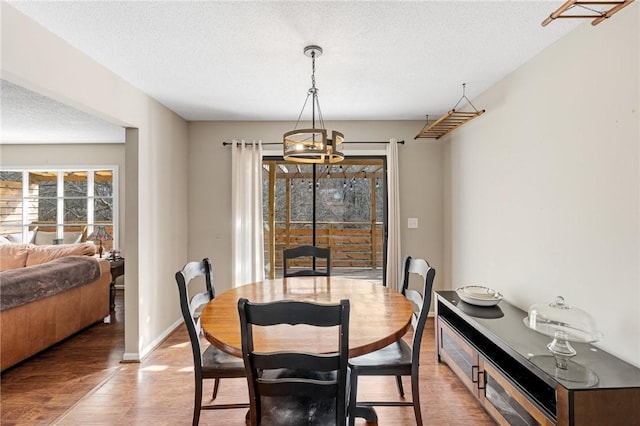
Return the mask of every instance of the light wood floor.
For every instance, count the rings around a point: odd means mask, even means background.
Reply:
[[[8,425],[191,425],[193,393],[192,358],[186,329],[182,326],[140,364],[123,364],[119,362],[124,351],[124,323],[122,291],[117,291],[116,311],[111,324],[97,324],[2,374],[0,385],[0,424]],[[420,393],[423,418],[426,425],[494,425],[492,421],[445,364],[436,362],[433,321],[429,319],[422,346],[420,371],[421,377]],[[368,399],[390,399],[397,396],[394,378],[360,378],[359,396]],[[202,411],[200,425],[244,425],[245,409]],[[411,407],[378,407],[379,425],[414,425],[415,421]],[[221,382],[218,399],[220,403],[247,401],[246,384],[244,379],[228,379]],[[405,391],[410,390],[410,383],[405,381]],[[211,391],[210,385],[205,388],[205,394]]]

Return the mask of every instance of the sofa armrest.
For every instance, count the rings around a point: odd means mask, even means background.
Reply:
[[[100,270],[102,275],[103,275],[108,272],[110,274],[111,265],[109,260],[105,258],[98,258],[97,260],[100,266]]]

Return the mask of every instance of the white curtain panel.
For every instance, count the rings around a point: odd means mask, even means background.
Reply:
[[[399,192],[398,161],[398,148],[397,139],[391,139],[387,147],[387,161],[388,225],[387,264],[386,282],[388,287],[401,291],[402,272],[401,237],[400,205]]]
[[[247,143],[234,140],[232,148],[232,247],[233,283],[235,287],[245,284],[264,280],[264,247],[262,209],[262,141]]]

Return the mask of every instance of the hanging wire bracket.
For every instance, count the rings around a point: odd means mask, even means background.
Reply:
[[[463,99],[467,101],[469,103],[476,113],[477,112],[479,111],[477,109],[466,95],[466,83],[463,83],[462,85],[463,89],[463,93],[461,97],[458,101],[453,108],[453,110],[455,110]]]

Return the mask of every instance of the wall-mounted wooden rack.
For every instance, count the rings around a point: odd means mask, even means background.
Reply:
[[[429,117],[427,114],[427,124],[414,139],[423,138],[429,138],[438,139],[452,131],[471,120],[483,114],[486,110],[477,110],[466,96],[465,93],[465,88],[466,84],[463,84],[463,95],[453,108],[448,112],[435,121],[429,124]],[[465,99],[472,107],[475,111],[469,112],[456,111],[456,108],[462,99]]]
[[[594,19],[591,23],[594,26],[607,19],[620,10],[633,2],[635,0],[595,1],[568,0],[541,23],[544,27],[555,19],[564,18],[571,18]],[[592,8],[590,6],[610,7],[609,9],[600,11]],[[579,8],[587,14],[574,13],[573,8]]]

